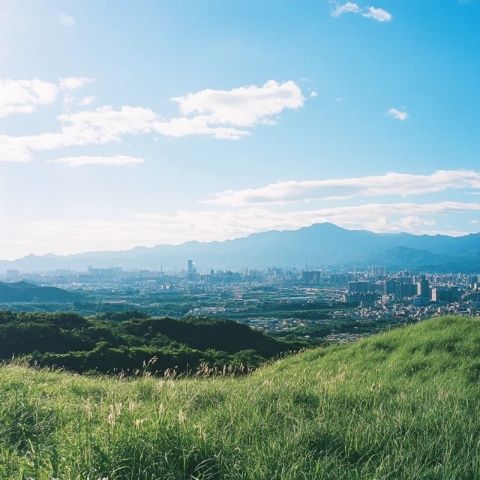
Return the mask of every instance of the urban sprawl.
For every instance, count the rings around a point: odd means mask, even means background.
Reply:
[[[45,286],[54,286],[79,294],[69,305],[38,301],[33,304],[18,303],[0,304],[1,309],[55,311],[69,309],[85,314],[96,314],[113,311],[122,312],[137,310],[153,315],[169,316],[178,318],[191,316],[233,319],[265,331],[282,334],[304,328],[306,336],[320,326],[331,326],[330,340],[350,339],[377,329],[377,325],[387,325],[411,322],[436,315],[451,314],[477,315],[480,311],[480,288],[479,275],[399,272],[388,272],[384,266],[373,266],[363,271],[338,271],[316,268],[290,268],[248,269],[238,272],[219,270],[198,271],[193,260],[187,260],[185,270],[174,272],[152,271],[145,270],[127,271],[119,267],[103,268],[90,268],[83,272],[65,270],[46,273],[25,274],[16,270],[8,270],[2,279],[7,282],[23,281]],[[347,323],[345,329],[337,327]]]

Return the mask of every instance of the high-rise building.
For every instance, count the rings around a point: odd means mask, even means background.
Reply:
[[[302,282],[307,285],[316,285],[320,284],[324,277],[323,272],[319,271],[303,271],[302,274]]]
[[[401,300],[405,298],[414,297],[417,293],[417,285],[413,283],[410,278],[406,277],[398,277],[394,278],[388,279],[384,282],[384,295],[394,295],[397,300]]]
[[[387,295],[395,294],[397,282],[395,279],[387,279],[384,283],[384,294]]]
[[[417,295],[424,298],[430,298],[430,287],[429,282],[424,275],[421,275],[418,280],[417,283]]]
[[[374,288],[372,283],[371,282],[363,281],[352,281],[348,283],[348,293],[351,294],[357,294],[370,293],[374,291]]]
[[[197,274],[196,269],[195,269],[193,260],[188,260],[187,265],[187,276],[188,278],[192,278]]]
[[[374,266],[369,267],[370,274],[375,277],[381,277],[386,275],[386,268],[387,267],[383,266],[376,265]]]
[[[458,288],[454,287],[436,287],[432,289],[432,301],[436,302],[451,303],[455,302],[460,300],[461,296],[460,292],[459,292]]]

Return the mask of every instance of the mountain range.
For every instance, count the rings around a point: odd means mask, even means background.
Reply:
[[[321,223],[295,230],[273,231],[252,234],[246,237],[220,242],[189,242],[179,245],[160,245],[152,247],[137,247],[122,251],[91,252],[62,256],[50,254],[38,256],[31,255],[12,261],[0,261],[0,274],[11,268],[24,272],[40,272],[60,269],[85,270],[90,266],[98,268],[119,267],[126,269],[184,269],[188,259],[194,260],[200,272],[212,269],[230,269],[278,267],[363,267],[370,265],[383,265],[390,269],[404,269],[446,272],[480,272],[480,233],[456,237],[444,235],[417,235],[405,233],[386,234],[359,230],[348,230],[329,223]]]

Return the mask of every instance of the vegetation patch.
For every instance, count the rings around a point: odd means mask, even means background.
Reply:
[[[11,364],[0,367],[0,387],[2,394],[0,409],[0,478],[20,480],[30,477],[39,480],[63,479],[155,480],[174,479],[231,480],[412,479],[470,480],[480,478],[480,396],[478,388],[479,359],[475,347],[480,341],[480,320],[474,318],[446,317],[399,329],[343,346],[335,346],[287,357],[243,377],[223,376],[177,379],[170,377],[156,378],[148,375],[136,378],[90,377]],[[379,355],[372,354],[379,345],[395,346]]]
[[[140,374],[147,372],[158,375],[196,374],[205,376],[247,373],[269,359],[299,348],[298,344],[274,339],[237,322],[201,318],[178,320],[167,318],[150,318],[136,312],[129,314],[112,314],[89,318],[69,313],[28,313],[0,312],[0,360],[8,360],[13,357],[22,358],[31,365],[59,368],[81,373]]]

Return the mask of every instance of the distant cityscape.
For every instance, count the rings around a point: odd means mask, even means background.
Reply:
[[[60,270],[44,273],[24,273],[17,270],[8,270],[1,280],[8,283],[26,281],[37,285],[61,288],[79,295],[68,305],[49,302],[5,302],[0,299],[0,308],[19,310],[72,310],[85,314],[96,314],[109,311],[126,311],[138,309],[149,314],[177,317],[196,316],[230,318],[269,332],[284,333],[300,328],[316,328],[320,325],[331,325],[334,339],[351,338],[368,323],[368,329],[376,330],[376,325],[386,325],[417,321],[427,317],[446,314],[477,315],[480,311],[480,293],[479,274],[443,274],[424,272],[420,274],[407,271],[390,272],[383,266],[374,266],[358,271],[339,271],[317,268],[294,269],[290,268],[246,269],[242,271],[211,270],[206,272],[198,271],[193,259],[187,259],[183,271],[170,272],[142,270],[130,271],[119,267],[101,268],[90,267],[85,271]],[[344,328],[339,336],[335,324],[339,322],[350,322],[351,328]]]

